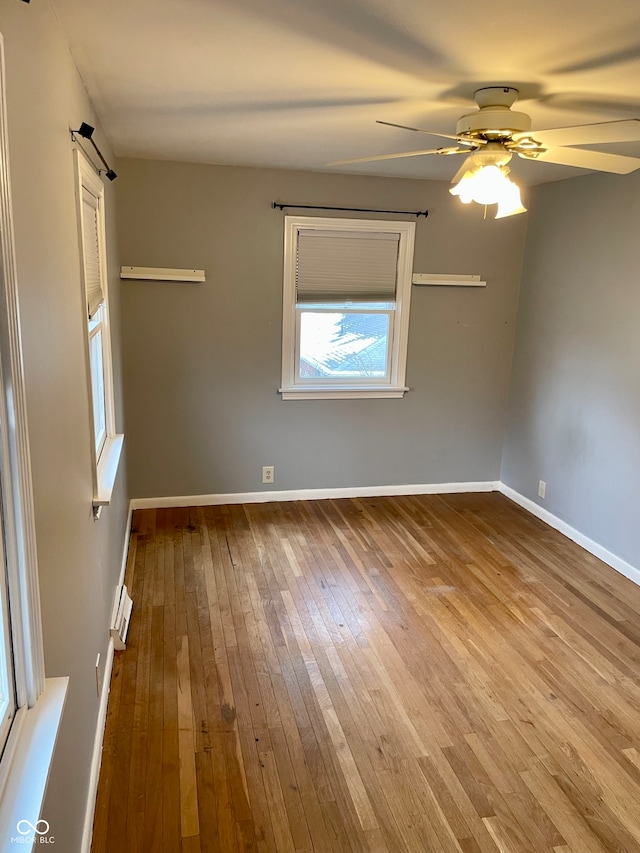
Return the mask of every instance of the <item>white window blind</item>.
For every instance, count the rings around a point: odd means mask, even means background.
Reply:
[[[104,299],[100,263],[99,240],[99,225],[98,210],[99,200],[83,186],[82,210],[83,256],[86,294],[89,319],[93,316]]]
[[[395,299],[398,261],[399,233],[300,229],[298,233],[296,261],[296,303],[305,303],[323,301],[391,301]]]

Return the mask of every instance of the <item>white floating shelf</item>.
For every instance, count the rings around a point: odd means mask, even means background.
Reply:
[[[420,274],[422,273],[414,273],[412,277],[412,282],[414,285],[427,286],[450,286],[473,287],[485,287],[487,282],[480,279],[480,275]]]
[[[154,280],[192,282],[205,282],[205,270],[190,269],[150,268],[146,267],[121,266],[120,279]]]

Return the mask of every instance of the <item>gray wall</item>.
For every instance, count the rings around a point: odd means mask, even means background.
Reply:
[[[502,473],[503,481],[630,563],[640,566],[640,527],[638,523],[640,452],[640,244],[638,233],[640,218],[640,173],[622,177],[597,175],[537,187],[530,212]],[[536,497],[539,479],[547,482],[546,500]]]
[[[451,198],[444,183],[133,160],[119,162],[118,223],[122,265],[206,268],[206,284],[127,282],[123,284],[123,343],[131,492],[134,497],[191,495],[261,490],[261,465],[276,465],[275,489],[289,489],[486,480],[498,479],[526,217],[484,221],[481,208],[464,208]],[[412,390],[401,400],[282,401],[277,392],[280,383],[283,244],[283,214],[270,209],[271,200],[326,205],[430,210],[429,218],[418,222],[414,270],[422,272],[480,274],[489,281],[487,289],[413,288],[407,378]]]
[[[83,120],[97,124],[84,89],[72,63],[64,37],[48,3],[1,2],[0,26],[6,49],[9,134],[16,245],[33,478],[47,676],[70,675],[70,687],[43,815],[56,839],[56,848],[73,853],[79,850],[98,707],[94,662],[99,651],[104,661],[108,645],[108,623],[122,555],[127,508],[125,468],[120,469],[113,503],[97,523],[92,519],[91,438],[84,344],[85,308],[81,286],[72,149],[68,129]],[[113,332],[116,372],[119,377],[119,286],[114,221],[115,198],[112,186],[107,187],[111,309],[115,320]],[[98,128],[98,143],[108,150]]]

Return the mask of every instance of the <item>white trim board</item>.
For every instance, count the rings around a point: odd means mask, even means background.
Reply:
[[[573,541],[587,551],[638,585],[640,585],[640,569],[636,568],[601,545],[580,532],[530,499],[524,496],[500,481],[497,489],[505,496]]]
[[[0,849],[5,852],[15,849],[9,838],[15,835],[23,835],[17,828],[23,820],[36,825],[42,809],[58,734],[68,690],[69,677],[45,678],[45,687],[34,708],[21,707],[17,712],[7,745],[9,750],[10,772],[0,798],[0,837],[5,839]],[[33,844],[37,839],[22,836]],[[23,839],[17,838],[16,843]]]
[[[113,641],[110,637],[108,646],[101,689],[91,763],[81,847],[81,853],[90,853],[98,786],[107,713],[114,654],[114,646]],[[133,510],[130,504],[126,522],[121,567],[117,588],[124,582],[130,539]]]
[[[128,556],[130,541],[132,522],[133,508],[130,501],[127,519],[125,527],[125,536],[123,546],[123,554],[122,556],[120,573],[117,586],[121,586],[124,582],[126,571]]]
[[[474,492],[489,492],[499,489],[499,483],[494,481],[450,483],[377,486],[252,492],[242,493],[216,494],[146,498],[135,498],[130,501],[132,509],[149,509],[236,504],[330,499],[360,497],[370,497]]]
[[[97,792],[102,756],[102,751],[110,689],[110,682],[113,664],[114,650],[113,638],[110,638],[107,651],[98,712],[88,787],[87,801],[81,846],[81,853],[90,853],[92,841],[93,825],[97,796]]]

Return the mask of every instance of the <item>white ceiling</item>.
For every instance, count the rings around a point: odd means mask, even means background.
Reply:
[[[330,161],[433,147],[444,144],[439,138],[376,125],[376,119],[452,133],[458,116],[473,109],[473,90],[490,84],[516,86],[522,95],[514,108],[531,114],[535,129],[640,117],[640,5],[637,0],[517,0],[505,2],[466,0],[144,0],[53,0],[76,62],[116,155],[155,159],[323,170]],[[334,171],[449,180],[460,165],[458,158],[427,156],[330,169]],[[579,176],[581,170],[513,159],[513,174],[525,184]],[[597,147],[640,157],[640,144]]]

